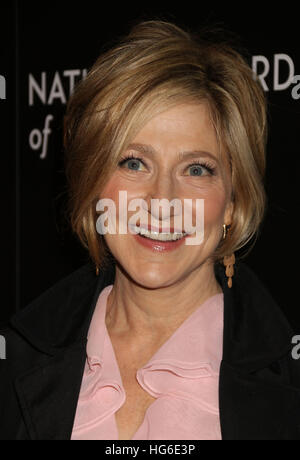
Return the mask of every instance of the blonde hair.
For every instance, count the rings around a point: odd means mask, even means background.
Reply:
[[[96,230],[96,202],[107,181],[115,170],[122,152],[145,123],[152,117],[162,111],[183,102],[207,102],[219,142],[223,146],[231,166],[234,209],[232,223],[226,239],[221,242],[214,256],[217,261],[245,246],[257,233],[263,218],[266,200],[263,182],[265,169],[265,149],[267,136],[266,101],[263,89],[253,74],[244,57],[228,43],[211,41],[202,36],[183,30],[174,24],[163,21],[146,21],[135,26],[127,36],[111,49],[103,53],[96,61],[85,78],[78,84],[68,102],[64,123],[65,164],[69,190],[68,215],[73,230],[97,266],[104,267],[109,252],[104,239]]]

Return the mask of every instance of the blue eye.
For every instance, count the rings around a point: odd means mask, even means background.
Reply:
[[[196,162],[188,167],[188,168],[191,172],[191,174],[189,174],[193,177],[199,177],[207,175],[209,175],[213,176],[215,173],[215,168],[206,163],[198,163]]]
[[[199,165],[193,165],[189,167],[192,176],[202,176],[204,172],[204,170],[203,166]]]
[[[134,157],[126,157],[119,162],[119,166],[122,167],[127,163],[128,169],[132,170],[133,171],[138,171],[140,166],[143,162],[140,158]]]
[[[127,161],[127,166],[128,164],[129,169],[138,170],[139,168],[139,160],[135,159],[131,160],[133,159]]]

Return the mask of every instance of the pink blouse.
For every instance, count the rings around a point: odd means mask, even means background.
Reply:
[[[219,372],[222,355],[223,331],[223,292],[210,298],[198,307],[180,326],[144,366],[137,370],[136,379],[143,389],[157,399],[147,409],[143,422],[131,440],[221,440],[218,393],[219,383]],[[87,358],[78,403],[71,440],[118,440],[118,430],[114,413],[123,405],[126,398],[119,369],[105,322],[107,298],[114,285],[109,285],[100,293],[89,329],[87,347]]]

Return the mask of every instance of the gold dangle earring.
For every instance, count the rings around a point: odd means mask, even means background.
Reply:
[[[226,275],[228,278],[228,287],[231,288],[232,288],[232,278],[234,275],[234,266],[236,259],[235,260],[235,255],[233,252],[232,254],[224,257],[223,259],[223,263],[226,268]],[[226,238],[227,234],[227,227],[224,223],[223,228],[223,240]]]
[[[99,274],[99,268],[97,264],[95,266],[96,268],[95,272],[96,270],[96,276],[100,275]]]
[[[227,235],[227,228],[226,224],[223,224],[223,240],[225,240]]]

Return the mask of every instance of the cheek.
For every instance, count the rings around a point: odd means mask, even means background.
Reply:
[[[109,241],[123,241],[122,229],[120,234],[118,234],[118,229],[127,227],[127,223],[131,216],[137,212],[135,211],[129,211],[128,206],[131,200],[139,198],[141,195],[141,190],[140,192],[141,184],[130,183],[117,173],[111,177],[111,178],[99,196],[99,199],[108,199],[112,201],[114,205],[111,207],[113,214],[113,218],[115,221],[116,229],[118,238],[116,240],[115,236],[108,233],[104,237]]]
[[[114,174],[108,182],[105,187],[102,191],[99,197],[99,198],[103,199],[107,198],[111,199],[115,201],[118,199],[119,191],[120,190],[122,190],[122,185],[118,179],[118,175]]]
[[[130,183],[120,175],[116,173],[117,174],[113,175],[102,191],[99,198],[104,199],[102,198],[107,198],[112,199],[117,206],[119,202],[119,192],[123,191],[127,193],[128,202],[132,198],[140,197],[141,193],[141,185],[135,182]]]
[[[220,225],[223,225],[224,216],[226,207],[226,198],[225,193],[220,191],[219,189],[208,194],[204,199],[204,220],[205,226],[211,226],[211,227],[215,226],[219,228]]]
[[[101,199],[110,199],[115,200],[115,199],[118,195],[118,190],[117,183],[114,177],[110,179],[110,180],[106,185],[104,189],[101,192],[98,198]]]

